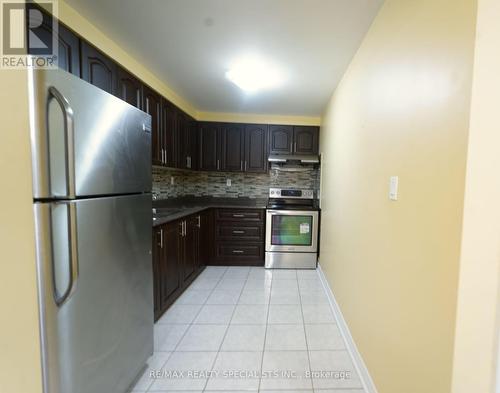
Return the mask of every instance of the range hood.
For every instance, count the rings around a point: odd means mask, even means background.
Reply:
[[[268,161],[272,163],[280,163],[295,162],[299,162],[303,164],[319,164],[319,155],[282,155],[272,154],[268,156]]]

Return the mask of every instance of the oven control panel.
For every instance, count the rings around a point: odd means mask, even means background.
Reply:
[[[314,199],[314,191],[309,189],[289,189],[273,188],[269,188],[269,198],[285,198],[308,199]]]

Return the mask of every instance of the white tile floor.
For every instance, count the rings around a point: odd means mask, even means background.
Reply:
[[[362,386],[337,325],[326,295],[316,271],[308,270],[267,270],[263,268],[237,267],[208,267],[155,325],[155,352],[148,364],[148,368],[134,388],[133,392],[279,392],[364,393]],[[154,371],[155,377],[149,375]]]

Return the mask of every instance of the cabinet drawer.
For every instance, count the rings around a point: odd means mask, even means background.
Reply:
[[[218,223],[216,230],[216,236],[218,240],[231,240],[236,241],[240,240],[249,241],[262,241],[264,237],[263,225],[259,224],[253,225],[239,225],[235,223]]]
[[[236,243],[216,242],[216,256],[220,258],[229,259],[242,258],[257,259],[262,260],[264,257],[264,249],[263,244],[257,243],[253,244],[243,243]]]
[[[217,214],[216,216],[217,220],[226,221],[262,221],[263,223],[264,217],[264,209],[217,209]]]

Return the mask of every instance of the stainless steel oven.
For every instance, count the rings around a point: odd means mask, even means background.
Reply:
[[[319,211],[315,204],[312,190],[285,190],[272,188],[270,192],[270,196],[266,216],[266,268],[316,268],[318,245]]]

